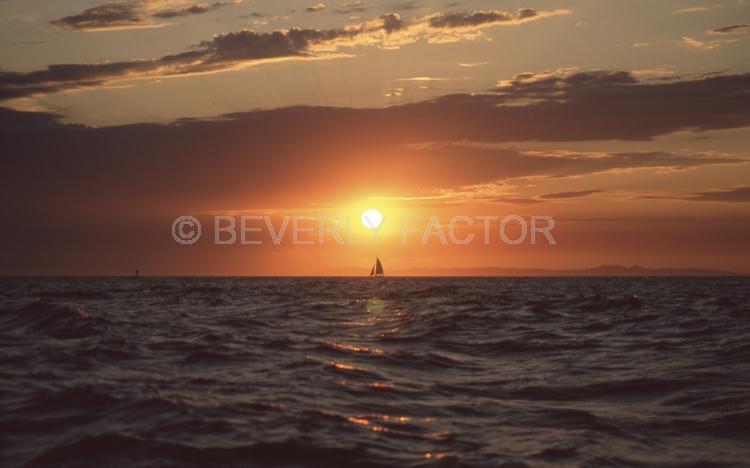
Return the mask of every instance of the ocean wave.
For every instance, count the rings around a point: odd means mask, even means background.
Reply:
[[[489,467],[502,466],[744,466],[750,457],[746,425],[750,417],[749,283],[746,278],[702,279],[467,279],[345,279],[143,278],[137,279],[83,278],[79,279],[0,279],[7,287],[0,299],[0,466],[287,466],[291,467],[374,466],[422,467],[443,466]]]
[[[107,325],[107,320],[93,316],[86,308],[70,303],[54,303],[43,301],[37,301],[15,310],[0,311],[0,332],[15,334],[45,334],[57,338],[79,338],[99,333],[102,327]]]

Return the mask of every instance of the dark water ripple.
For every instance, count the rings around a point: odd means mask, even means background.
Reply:
[[[122,279],[90,278],[86,279],[1,279],[0,286],[0,461],[1,466],[542,466],[750,466],[750,281],[746,279],[462,279]]]

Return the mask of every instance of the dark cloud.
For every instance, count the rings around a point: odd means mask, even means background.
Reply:
[[[235,69],[239,66],[248,66],[267,59],[293,59],[324,57],[341,47],[351,47],[360,44],[380,46],[391,48],[423,39],[438,42],[473,39],[480,29],[498,24],[515,24],[529,19],[528,13],[520,13],[516,16],[501,12],[477,12],[469,14],[437,14],[404,21],[397,13],[389,13],[355,27],[325,30],[295,28],[264,33],[245,30],[216,36],[210,40],[202,42],[191,50],[154,59],[86,64],[51,64],[47,69],[29,72],[0,72],[0,100],[104,85],[117,80],[178,76]],[[98,8],[103,17],[93,21],[97,24],[120,21],[120,25],[133,23],[125,13],[131,6],[117,3],[116,20],[110,15],[104,15],[107,5]],[[76,20],[73,24],[82,24],[81,28],[93,27],[94,23]],[[534,18],[564,13],[556,12],[535,13]],[[461,29],[446,37],[440,36],[448,29]],[[212,8],[226,3],[217,2],[206,8]],[[409,33],[396,35],[395,31]],[[180,14],[170,11],[169,15]],[[461,31],[468,35],[463,38]]]
[[[0,131],[5,130],[5,131],[29,128],[47,127],[58,126],[58,122],[61,116],[57,114],[44,112],[22,112],[0,107]]]
[[[700,192],[687,195],[645,195],[639,196],[635,199],[658,200],[712,202],[724,202],[733,203],[750,202],[750,186],[738,187],[704,192]]]
[[[110,80],[137,73],[141,74],[150,72],[159,68],[159,60],[138,61],[92,64],[71,64],[51,65],[45,70],[24,73],[12,72],[0,72],[0,100],[39,94],[49,94],[71,89],[75,89],[102,85]]]
[[[85,10],[82,13],[61,18],[51,22],[55,26],[66,29],[83,30],[98,30],[112,28],[130,27],[142,24],[144,20],[137,10],[134,4],[122,3],[111,3],[93,7]]]
[[[399,30],[404,29],[407,23],[397,14],[393,13],[388,13],[381,16],[380,18],[382,21],[384,31],[389,34],[395,31]]]
[[[494,197],[487,200],[488,201],[496,203],[504,203],[516,205],[532,205],[542,203],[542,201],[538,199],[532,198],[503,197]]]
[[[205,13],[222,7],[233,2],[215,2],[210,4],[198,4],[176,9],[157,11],[151,16],[154,18],[166,19],[185,16]]]
[[[478,11],[471,13],[445,13],[434,16],[430,20],[430,26],[437,28],[455,28],[473,26],[489,23],[493,23],[510,21],[514,19],[513,15],[509,13],[500,11]]]
[[[474,141],[487,142],[530,141],[643,140],[684,130],[702,131],[750,127],[750,74],[712,76],[700,79],[665,82],[640,82],[629,73],[596,71],[566,75],[544,74],[526,74],[483,94],[457,94],[380,110],[372,109],[315,111],[315,113],[348,113],[347,118],[372,124],[367,128],[378,128],[383,137],[410,143],[437,141]],[[247,31],[219,36],[185,56],[168,56],[156,61],[130,62],[93,65],[54,66],[44,71],[28,73],[0,73],[0,98],[7,98],[102,82],[111,77],[171,68],[173,74],[207,70],[244,60],[295,54],[304,56],[310,43],[340,36],[341,31],[293,30],[285,32],[257,33]],[[361,128],[355,125],[349,130],[357,134]]]
[[[742,34],[747,33],[750,29],[750,25],[746,24],[736,24],[738,25],[733,25],[719,28],[708,31],[709,35],[721,35]]]
[[[681,170],[705,166],[728,164],[746,164],[748,160],[702,153],[636,152],[589,153],[557,151],[528,151],[495,147],[476,143],[468,144],[453,143],[449,144],[438,143],[421,146],[415,151],[408,155],[411,160],[429,161],[446,167],[455,166],[458,160],[467,167],[454,169],[468,178],[461,183],[484,183],[492,181],[537,177],[555,178],[572,177],[615,171],[642,169],[660,169]],[[546,200],[577,198],[600,192],[599,190],[557,193],[540,196]]]
[[[357,33],[337,30],[299,29],[293,28],[284,32],[276,31],[269,33],[258,33],[251,31],[244,31],[219,35],[209,41],[205,41],[200,44],[202,50],[208,53],[203,64],[208,67],[225,62],[229,62],[270,58],[311,55],[310,47],[314,44],[352,36]]]
[[[71,89],[100,86],[117,79],[139,78],[186,75],[219,70],[230,67],[240,61],[251,61],[273,58],[310,56],[309,47],[315,43],[347,36],[353,34],[342,30],[324,31],[312,29],[292,29],[284,32],[260,33],[244,31],[216,36],[212,40],[203,42],[195,50],[151,60],[137,60],[118,62],[91,64],[71,64],[51,65],[45,70],[24,73],[0,71],[0,100],[37,94],[49,94]]]
[[[750,202],[750,186],[742,186],[744,187],[705,192],[696,193],[687,198],[688,200],[697,201],[726,202]]]
[[[520,19],[524,19],[531,18],[537,16],[537,11],[533,9],[529,8],[525,8],[523,9],[519,9],[517,14]]]
[[[429,23],[431,27],[451,29],[460,28],[470,28],[490,24],[517,23],[531,20],[541,16],[546,16],[558,14],[569,14],[568,10],[558,10],[541,13],[534,9],[530,8],[524,8],[517,11],[515,15],[508,12],[496,10],[490,10],[476,11],[469,13],[465,12],[455,13],[439,13],[429,17]]]
[[[204,120],[182,120],[168,125],[142,124],[100,128],[87,128],[57,124],[54,115],[5,111],[0,114],[0,152],[4,155],[0,177],[0,196],[15,203],[0,205],[8,216],[84,207],[90,212],[127,210],[127,205],[169,209],[213,209],[231,206],[239,199],[266,206],[283,199],[285,203],[308,203],[310,192],[327,199],[351,192],[398,193],[404,190],[443,189],[532,177],[567,177],[627,169],[659,168],[684,169],[723,164],[744,164],[747,160],[710,154],[651,152],[625,153],[590,153],[554,151],[527,151],[479,143],[417,143],[446,137],[434,117],[456,122],[466,117],[436,102],[380,109],[301,107],[240,113]],[[467,141],[477,136],[472,131],[449,135],[457,141]]]
[[[570,74],[523,74],[510,81],[501,82],[494,92],[495,98],[484,95],[466,95],[449,97],[457,108],[476,106],[482,108],[488,119],[496,124],[500,121],[508,128],[476,130],[477,134],[484,133],[497,139],[503,134],[550,140],[628,139],[647,139],[681,130],[707,130],[750,126],[750,74],[713,76],[701,79],[661,82],[641,82],[628,72],[595,71]],[[544,128],[545,136],[539,133],[540,128]],[[517,104],[511,107],[503,107],[504,104]]]
[[[602,193],[606,190],[596,189],[594,190],[573,191],[554,193],[541,195],[540,198],[547,200],[572,199],[586,197],[593,194]]]
[[[113,2],[86,9],[82,13],[65,17],[51,22],[55,26],[64,29],[87,31],[94,31],[111,30],[127,28],[139,28],[154,27],[160,25],[153,21],[206,13],[224,6],[234,4],[234,1],[217,1],[212,3],[188,4],[175,8],[160,9],[160,3],[156,0],[135,0],[127,2]]]
[[[390,12],[405,11],[412,11],[420,9],[421,7],[417,1],[410,1],[399,3],[394,3],[368,7],[363,0],[356,0],[349,2],[343,3],[334,9],[334,12],[338,14],[347,14],[360,13],[374,9],[379,9],[382,11]]]
[[[432,101],[382,109],[299,107],[239,113],[212,119],[185,119],[169,124],[139,124],[100,128],[61,125],[53,114],[0,110],[0,198],[8,202],[0,204],[0,216],[6,228],[0,231],[0,243],[8,253],[23,251],[14,265],[37,265],[27,255],[50,260],[76,251],[93,262],[99,258],[91,251],[120,252],[131,240],[142,253],[144,240],[170,247],[169,225],[176,216],[237,209],[309,207],[311,202],[348,199],[355,193],[416,195],[439,189],[465,190],[466,186],[531,177],[542,178],[575,176],[615,170],[653,168],[685,169],[720,164],[743,164],[747,160],[710,154],[650,152],[628,153],[593,153],[554,151],[528,151],[500,146],[496,143],[445,143],[447,139],[464,142],[474,140],[544,139],[550,130],[565,123],[556,119],[579,119],[576,108],[569,109],[573,114],[548,113],[546,107],[526,107],[525,123],[535,122],[532,134],[520,124],[508,133],[502,128],[522,114],[508,114],[493,103],[473,102],[471,115],[464,96],[446,97]],[[507,203],[535,203],[521,194],[493,201]],[[607,102],[597,104],[606,116]],[[159,254],[162,248],[151,248],[149,255]],[[5,261],[0,268],[13,269]],[[727,197],[713,193],[709,197]]]

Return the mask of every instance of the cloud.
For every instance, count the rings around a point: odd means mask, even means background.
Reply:
[[[744,186],[742,187],[697,193],[687,198],[688,200],[697,201],[726,202],[750,202],[750,186]]]
[[[318,12],[322,11],[326,9],[326,5],[322,3],[317,3],[305,8],[306,13],[307,12]]]
[[[477,107],[491,124],[505,126],[493,130],[476,128],[475,133],[493,134],[496,139],[500,134],[513,135],[517,138],[524,134],[545,140],[630,139],[645,139],[681,130],[707,130],[724,127],[735,128],[750,125],[750,108],[742,109],[750,104],[750,74],[713,76],[691,80],[656,82],[640,82],[629,72],[603,71],[581,72],[560,70],[549,72],[519,74],[514,79],[501,81],[495,92],[494,99],[485,95],[466,95],[447,97],[459,113],[463,107]],[[545,135],[541,135],[538,128],[544,128]],[[475,120],[471,124],[483,126]],[[503,104],[513,104],[502,108]]]
[[[437,77],[421,76],[416,77],[404,78],[397,79],[394,81],[418,82],[427,83],[425,82],[446,81],[452,81],[464,79],[465,78],[457,78]]]
[[[541,195],[540,198],[547,200],[553,200],[570,199],[586,197],[593,194],[602,193],[606,190],[596,189],[594,190],[572,191],[566,192],[554,193]]]
[[[386,10],[391,11],[406,11],[417,10],[421,8],[418,2],[413,0],[414,1],[400,2],[402,3],[389,4],[385,5]]]
[[[355,1],[349,2],[341,4],[340,6],[334,9],[334,13],[341,14],[349,14],[365,12],[367,8],[362,0],[357,0]]]
[[[692,38],[684,35],[681,39],[681,43],[688,48],[708,51],[717,49],[722,46],[728,44],[733,43],[738,41],[735,39],[720,39],[704,41]]]
[[[470,68],[484,66],[489,64],[489,62],[484,61],[482,62],[462,62],[458,63],[459,67]]]
[[[516,205],[532,205],[536,204],[543,203],[543,201],[535,198],[530,198],[508,197],[494,197],[487,200],[495,203],[504,203]]]
[[[429,21],[431,26],[435,28],[451,28],[449,29],[471,27],[488,24],[502,23],[512,21],[515,17],[510,13],[502,11],[491,10],[489,11],[476,11],[472,13],[443,13],[432,16]],[[524,17],[519,14],[518,19],[536,16],[536,12],[533,10],[527,11],[522,9]]]
[[[641,81],[626,71],[580,71],[560,70],[536,73],[527,72],[500,82],[499,86],[483,93],[446,95],[432,100],[383,109],[330,110],[326,112],[344,114],[353,122],[363,122],[362,128],[378,128],[383,138],[410,143],[442,141],[475,141],[491,143],[534,140],[552,142],[606,140],[645,140],[680,131],[703,131],[750,127],[750,74],[716,75],[691,80]],[[246,32],[217,37],[193,54],[202,67],[190,66],[187,70],[209,70],[214,66],[226,67],[226,63],[240,63],[272,52],[283,57],[295,52],[301,54],[306,42],[337,33],[313,30],[291,30],[284,34],[279,32],[265,34]],[[98,65],[92,71],[82,66],[59,69],[52,67],[45,71],[28,74],[0,73],[0,97],[6,99],[37,90],[51,92],[55,88],[71,88],[71,83],[92,82],[92,74],[104,82],[106,75],[143,74],[157,67],[184,67],[184,57],[164,58],[156,65],[152,62]],[[359,135],[360,128],[353,124],[352,133]],[[175,68],[173,74],[185,69]]]
[[[197,4],[174,9],[167,9],[158,11],[152,14],[153,18],[167,19],[172,18],[192,15],[201,14],[220,8],[224,6],[233,4],[239,2],[222,2],[218,1],[210,4]]]
[[[664,67],[655,67],[653,68],[632,70],[630,73],[635,77],[640,79],[641,78],[664,79],[674,78],[678,77],[674,70]]]
[[[428,194],[467,194],[432,202],[434,207],[458,200],[483,203],[544,203],[521,192],[506,195],[514,179],[577,177],[587,174],[655,169],[682,170],[711,166],[747,164],[747,159],[711,153],[565,151],[564,140],[584,139],[643,138],[691,126],[724,127],[748,124],[748,76],[720,76],[701,80],[647,84],[599,72],[531,79],[505,87],[503,94],[451,95],[423,102],[375,109],[304,107],[251,111],[205,119],[183,119],[167,124],[145,123],[98,128],[62,125],[55,114],[0,110],[0,198],[12,201],[0,205],[0,217],[9,228],[1,231],[2,244],[21,252],[37,252],[35,258],[52,259],[82,268],[81,261],[90,261],[90,270],[100,272],[104,257],[91,245],[106,246],[106,252],[122,252],[128,243],[139,244],[117,268],[140,255],[156,256],[161,264],[163,252],[173,244],[167,230],[175,216],[221,210],[310,207],[310,203],[351,200],[352,193],[412,197]],[[514,86],[522,98],[532,86],[538,99],[530,104],[506,106]],[[562,150],[524,150],[519,141],[554,141],[548,146]],[[11,265],[28,265],[28,255],[18,255],[14,263],[5,261],[0,268],[12,269]],[[150,249],[144,254],[144,239],[149,239]],[[548,96],[545,87],[559,91]]]
[[[79,14],[61,18],[52,22],[53,25],[65,29],[92,31],[144,27],[154,27],[154,24],[149,22],[142,17],[139,13],[135,3],[111,3],[90,8]]]
[[[406,20],[393,12],[354,26],[327,30],[295,28],[264,33],[247,30],[218,35],[187,51],[154,59],[148,59],[88,64],[51,64],[47,69],[28,72],[0,72],[0,100],[100,86],[119,80],[125,80],[180,76],[227,71],[273,61],[329,58],[334,56],[343,48],[362,46],[394,48],[421,40],[432,42],[448,42],[481,38],[483,29],[500,25],[516,25],[552,16],[567,14],[567,9],[546,12],[524,9],[515,14],[494,11],[454,14],[438,13]],[[96,28],[106,24],[112,27],[143,26],[138,15],[131,17],[127,12],[130,4],[107,4],[120,6],[94,19],[90,14],[88,20],[72,20],[71,24],[84,29]]]
[[[47,112],[34,112],[18,111],[2,107],[0,107],[0,131],[11,131],[21,129],[26,129],[38,127],[43,127],[47,128],[60,126],[58,121],[61,117],[61,115]]]
[[[702,202],[716,202],[737,203],[750,202],[750,186],[737,187],[703,192],[699,192],[683,196],[665,195],[646,195],[638,197],[638,199],[663,200],[693,201]]]
[[[489,39],[481,33],[483,29],[500,25],[514,25],[526,23],[553,16],[562,16],[571,14],[570,10],[562,9],[546,11],[540,11],[528,8],[518,10],[515,14],[498,10],[485,10],[470,12],[447,13],[443,12],[423,17],[422,22],[426,23],[430,32],[429,41],[437,43],[452,42],[466,40]],[[409,24],[412,27],[420,26],[419,22]]]
[[[57,124],[53,114],[0,111],[0,153],[6,156],[0,176],[0,197],[18,201],[0,206],[0,210],[21,216],[79,205],[110,220],[125,199],[128,206],[169,207],[169,211],[184,209],[215,209],[235,205],[239,199],[267,206],[283,199],[286,204],[309,203],[311,193],[326,200],[354,192],[413,194],[428,190],[452,189],[524,178],[561,178],[616,171],[664,168],[679,170],[708,166],[745,164],[748,160],[706,153],[533,151],[476,142],[459,141],[416,144],[428,137],[435,139],[444,137],[439,128],[433,128],[435,114],[453,122],[466,116],[452,116],[450,108],[430,105],[428,113],[415,111],[414,106],[404,105],[381,109],[359,109],[304,107],[258,111],[227,115],[215,119],[183,120],[164,125],[140,124],[100,128],[87,128]],[[562,199],[584,194],[553,194],[543,199]],[[474,135],[464,132],[462,141]]]
[[[574,177],[611,172],[619,172],[646,169],[683,170],[705,166],[747,164],[748,160],[700,152],[680,153],[655,151],[651,152],[578,152],[559,150],[537,151],[500,147],[478,143],[457,142],[459,143],[439,143],[419,145],[409,155],[410,160],[418,160],[444,167],[455,167],[455,175],[463,173],[466,179],[461,182],[475,184],[529,178],[557,178]],[[589,190],[585,191],[554,193],[541,196],[543,200],[556,200],[582,197],[602,192],[604,190]],[[461,167],[456,167],[455,161],[461,161]]]
[[[673,14],[679,14],[698,13],[708,11],[719,8],[723,7],[723,5],[717,4],[710,5],[703,5],[699,6],[689,7],[678,9],[672,11]]]
[[[235,4],[241,1],[216,1],[212,3],[193,3],[187,0],[133,0],[122,2],[111,2],[86,9],[82,13],[65,17],[51,22],[54,26],[63,29],[85,31],[89,32],[162,27],[166,23],[155,21],[205,13],[228,5]]]
[[[103,86],[114,81],[174,76],[183,76],[229,70],[243,65],[247,66],[275,59],[315,58],[309,49],[313,44],[328,41],[349,35],[347,31],[327,31],[311,29],[293,29],[282,32],[262,33],[244,31],[216,36],[211,41],[203,41],[194,50],[155,59],[89,64],[70,64],[50,65],[44,70],[22,73],[0,71],[0,100],[33,95],[55,93],[69,90]]]
[[[750,25],[746,24],[737,24],[706,31],[710,35],[725,35],[742,34],[746,34],[750,29]]]
[[[497,203],[508,203],[518,205],[530,205],[542,203],[549,201],[554,201],[567,200],[587,197],[587,196],[600,193],[605,193],[607,190],[595,189],[593,190],[572,191],[547,194],[543,194],[536,198],[501,197],[490,197],[489,201]]]

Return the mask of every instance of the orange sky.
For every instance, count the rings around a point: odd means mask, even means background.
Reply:
[[[186,9],[196,1],[125,1],[123,18],[100,15],[107,2],[77,1],[65,2],[2,2],[0,97],[0,221],[0,274],[129,275],[136,269],[155,275],[312,275],[368,273],[376,251],[391,274],[452,274],[466,267],[577,269],[606,264],[710,268],[750,273],[746,243],[750,233],[750,65],[746,52],[749,28],[737,20],[744,11],[734,0],[703,8],[696,2],[610,2],[511,2],[500,10],[484,1],[449,6],[429,1],[395,5],[364,2],[355,10],[335,3],[311,12],[297,2],[223,2],[206,9]],[[321,216],[350,217],[365,235],[358,218],[369,207],[386,215],[379,245],[212,245],[214,215]],[[491,244],[448,245],[400,243],[399,218],[439,216],[446,225],[450,216],[507,216],[553,216],[556,244],[504,245],[493,222]],[[174,219],[189,214],[204,223],[203,237],[194,245],[179,245],[169,232]]]

